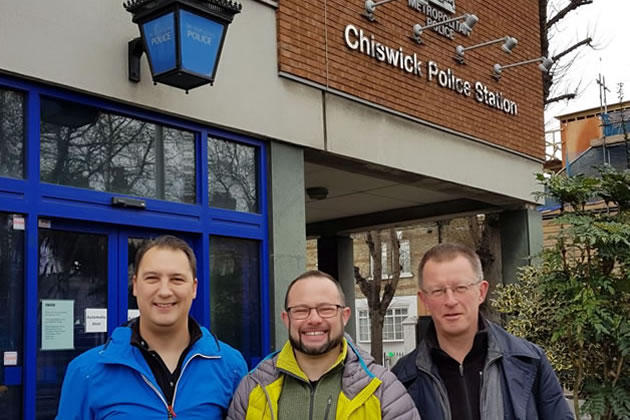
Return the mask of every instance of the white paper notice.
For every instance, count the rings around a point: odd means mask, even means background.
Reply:
[[[13,229],[16,230],[25,230],[25,220],[23,216],[18,215],[14,215],[13,218]]]
[[[18,357],[17,351],[6,351],[8,352],[4,352],[4,366],[16,366]]]
[[[42,327],[41,350],[61,350],[74,349],[74,330],[73,326],[74,312],[74,300],[42,300]]]
[[[85,308],[85,333],[100,333],[107,332],[107,308]]]
[[[137,309],[128,309],[128,320],[130,320],[136,318],[140,316],[139,310]]]

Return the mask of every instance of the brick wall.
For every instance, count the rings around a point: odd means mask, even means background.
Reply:
[[[466,13],[475,13],[480,19],[469,37],[457,34],[452,41],[428,29],[422,35],[425,44],[418,45],[409,39],[412,26],[417,23],[425,25],[426,15],[408,6],[408,0],[398,0],[379,6],[375,14],[377,21],[371,23],[361,16],[365,0],[325,0],[321,1],[281,0],[277,12],[279,70],[352,95],[379,105],[539,158],[544,158],[542,76],[535,64],[504,70],[500,83],[491,78],[493,64],[507,64],[541,56],[538,26],[538,2],[527,0],[511,2],[478,2],[471,0],[456,0],[457,11],[451,18]],[[422,62],[422,77],[408,73],[348,47],[344,39],[344,30],[349,23],[363,30],[368,37],[373,35],[377,41],[394,49],[401,47],[406,54],[416,54]],[[455,75],[473,85],[472,97],[466,97],[427,79],[427,63],[431,59],[441,70],[452,69]],[[518,104],[518,115],[510,115],[475,100],[474,84],[477,80],[493,91],[498,91]],[[466,52],[466,65],[459,65],[454,62],[455,48],[458,44],[468,46],[507,35],[517,37],[519,44],[510,56],[502,52],[499,44]]]

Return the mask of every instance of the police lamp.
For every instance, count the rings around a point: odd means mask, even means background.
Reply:
[[[228,27],[234,16],[242,10],[242,4],[229,0],[127,0],[123,5],[132,15],[132,21],[138,25],[141,36],[128,42],[129,81],[140,82],[140,58],[146,51],[153,81],[182,89],[186,91],[207,84],[213,85]]]

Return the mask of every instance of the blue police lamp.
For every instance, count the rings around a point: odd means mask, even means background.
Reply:
[[[138,25],[141,36],[128,42],[129,80],[136,83],[140,81],[140,57],[146,52],[154,83],[161,83],[182,89],[186,91],[207,84],[213,85],[228,26],[232,21],[235,14],[240,13],[243,5],[230,0],[129,0],[124,3],[125,10],[133,14],[132,21]]]

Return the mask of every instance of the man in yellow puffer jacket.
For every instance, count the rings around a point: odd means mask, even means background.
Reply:
[[[344,328],[350,316],[350,308],[346,307],[344,294],[338,282],[332,277],[320,271],[309,271],[297,277],[289,286],[285,298],[285,311],[280,315],[289,332],[289,339],[280,351],[269,356],[242,380],[234,396],[227,415],[228,420],[416,420],[421,420],[416,408],[403,386],[392,373],[374,362],[370,355],[355,347],[348,337],[344,337]]]

